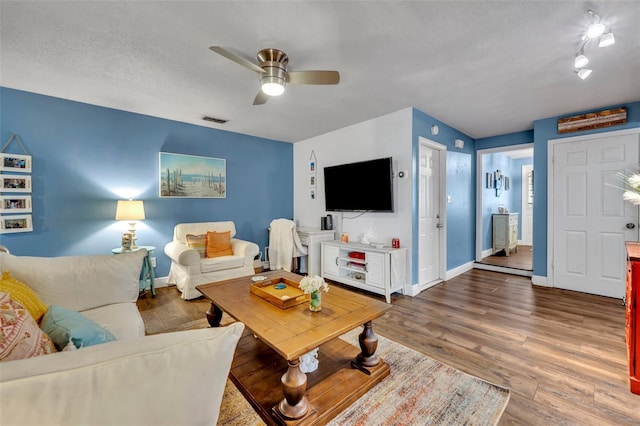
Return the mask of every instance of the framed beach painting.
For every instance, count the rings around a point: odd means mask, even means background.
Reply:
[[[31,196],[17,195],[12,196],[0,196],[0,213],[31,213],[32,211]]]
[[[226,160],[217,158],[160,152],[159,157],[159,190],[161,198],[226,198],[227,183],[226,178]]]
[[[0,234],[12,233],[25,232],[29,232],[33,231],[32,219],[31,215],[13,215],[9,216],[4,216],[0,217]]]

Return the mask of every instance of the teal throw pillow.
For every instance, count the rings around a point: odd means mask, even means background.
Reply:
[[[53,341],[57,349],[61,352],[71,341],[77,348],[90,346],[117,340],[110,332],[95,322],[78,312],[56,305],[50,305],[47,311],[42,318],[41,324],[41,328]]]

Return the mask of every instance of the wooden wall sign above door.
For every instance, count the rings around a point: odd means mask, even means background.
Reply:
[[[558,120],[558,134],[595,129],[619,125],[627,123],[627,110],[624,106],[619,108],[610,109],[562,118]]]

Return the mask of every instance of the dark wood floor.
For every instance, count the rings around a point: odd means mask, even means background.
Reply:
[[[624,309],[620,300],[555,289],[532,286],[529,278],[487,271],[473,270],[412,297],[395,294],[392,298],[393,309],[374,323],[375,330],[383,335],[461,370],[512,390],[511,398],[500,425],[640,425],[640,396],[629,393],[628,371],[624,338]],[[158,289],[156,298],[142,297],[138,304],[149,333],[173,327],[202,317],[208,306],[205,300],[183,301],[174,287]]]
[[[479,263],[497,266],[519,269],[532,271],[533,267],[532,258],[533,253],[532,246],[519,245],[517,252],[511,249],[509,257],[505,255],[503,250],[493,255],[483,258]]]

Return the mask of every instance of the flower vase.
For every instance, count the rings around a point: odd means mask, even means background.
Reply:
[[[309,306],[310,311],[315,312],[319,312],[322,308],[321,303],[322,299],[321,292],[317,290],[310,293]]]

